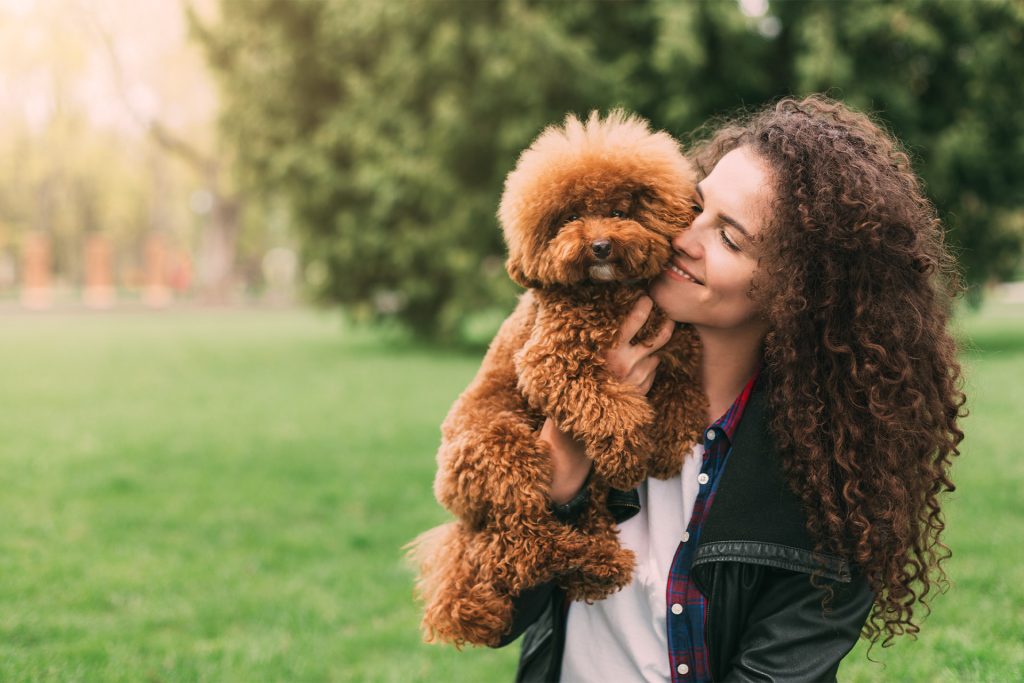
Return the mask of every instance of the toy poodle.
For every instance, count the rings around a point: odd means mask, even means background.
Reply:
[[[666,133],[652,131],[644,120],[615,110],[602,120],[595,111],[585,122],[569,115],[562,126],[548,127],[521,156],[507,179],[498,213],[508,248],[507,272],[527,290],[494,339],[474,380],[454,404],[443,424],[435,496],[458,520],[420,535],[411,552],[419,567],[418,591],[425,602],[424,629],[427,639],[495,645],[513,624],[512,597],[530,587],[555,580],[573,600],[602,599],[630,582],[636,558],[618,543],[615,524],[604,504],[609,488],[630,489],[649,476],[665,479],[677,474],[703,427],[707,406],[698,378],[699,342],[690,325],[679,325],[661,351],[655,382],[647,395],[617,380],[605,366],[604,353],[614,344],[626,314],[670,260],[672,238],[691,223],[695,173],[675,140]],[[548,416],[583,445],[594,464],[586,507],[573,524],[555,518],[548,495],[552,477],[551,456],[538,432]],[[666,319],[658,307],[630,343],[650,343]]]

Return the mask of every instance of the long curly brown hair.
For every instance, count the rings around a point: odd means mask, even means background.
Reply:
[[[962,293],[962,284],[936,212],[898,141],[869,118],[823,96],[786,100],[720,127],[696,149],[695,158],[705,175],[725,153],[743,145],[755,151],[771,170],[776,194],[752,291],[770,320],[764,359],[770,387],[771,425],[789,481],[808,513],[808,527],[820,551],[841,554],[857,564],[877,596],[862,635],[885,646],[897,635],[918,633],[915,608],[928,610],[927,595],[948,585],[941,564],[951,553],[939,538],[945,527],[939,495],[955,489],[948,472],[963,436],[957,420],[967,414],[956,344],[946,328],[954,297]]]

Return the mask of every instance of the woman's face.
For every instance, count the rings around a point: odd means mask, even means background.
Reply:
[[[748,294],[757,262],[758,237],[767,218],[772,194],[767,165],[748,147],[740,147],[725,155],[706,178],[698,184],[694,200],[697,216],[691,226],[680,233],[672,242],[674,252],[669,265],[652,285],[650,292],[652,298],[674,321],[691,323],[698,327],[734,330],[741,327],[762,326],[755,303]]]

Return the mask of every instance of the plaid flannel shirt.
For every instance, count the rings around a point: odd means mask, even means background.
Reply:
[[[731,449],[732,438],[739,423],[759,373],[756,372],[724,415],[705,430],[703,463],[698,477],[699,491],[688,527],[675,553],[670,570],[666,594],[668,653],[673,683],[690,683],[711,681],[704,635],[706,606],[705,598],[690,579],[690,570],[704,521],[711,506]]]

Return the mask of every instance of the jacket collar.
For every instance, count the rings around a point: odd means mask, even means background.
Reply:
[[[815,545],[806,529],[806,517],[801,501],[791,489],[783,470],[780,457],[770,433],[767,381],[763,372],[755,385],[742,419],[736,431],[732,449],[712,506],[704,523],[694,563],[721,560],[750,561],[808,572],[816,572],[836,580],[849,580],[849,567],[841,558],[815,552]]]
[[[717,561],[746,561],[810,573],[816,572],[832,580],[850,581],[849,565],[842,558],[815,552],[815,546],[806,529],[806,518],[801,502],[789,487],[781,465],[781,460],[769,431],[769,417],[766,374],[761,372],[753,386],[742,417],[733,434],[732,449],[712,506],[704,523],[693,565]],[[641,509],[637,490],[621,491],[611,489],[606,504],[616,522],[620,523],[633,516]]]

